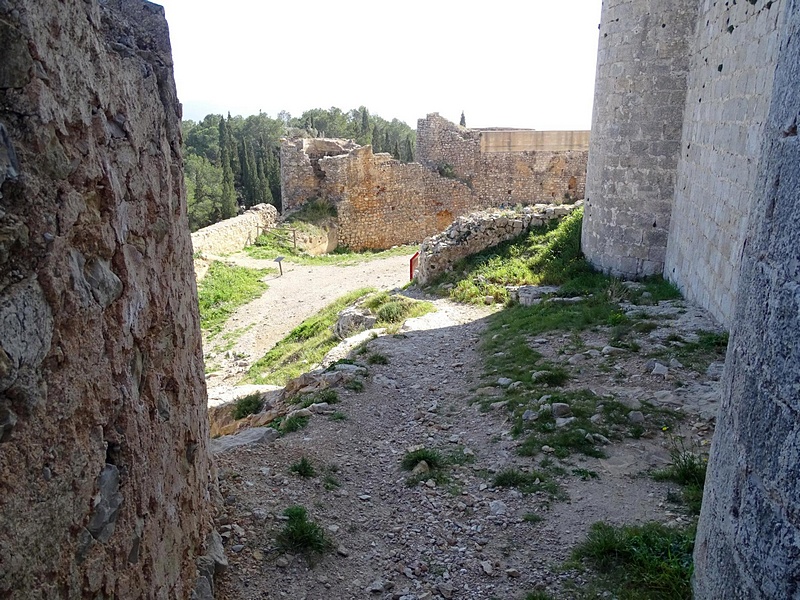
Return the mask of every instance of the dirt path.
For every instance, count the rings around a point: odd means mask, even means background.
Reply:
[[[557,463],[564,473],[557,479],[569,498],[556,503],[544,492],[530,494],[491,485],[494,474],[511,466],[526,471],[538,468],[543,457],[520,457],[509,419],[501,405],[484,413],[474,401],[476,388],[487,385],[479,343],[490,309],[459,305],[438,299],[438,312],[414,321],[402,335],[381,337],[369,343],[369,352],[384,354],[389,363],[369,365],[363,392],[339,390],[340,403],[334,407],[346,416],[343,421],[315,415],[306,428],[279,438],[271,444],[246,446],[217,456],[225,508],[219,519],[231,566],[218,584],[218,598],[230,600],[282,599],[303,600],[341,599],[446,600],[520,599],[533,590],[560,592],[568,579],[581,586],[581,575],[558,568],[592,523],[601,520],[619,525],[653,520],[678,524],[687,522],[682,510],[665,501],[670,484],[654,482],[644,472],[667,465],[670,444],[666,434],[628,438],[605,447],[605,459],[574,455]],[[586,351],[577,365],[562,349],[576,339],[557,331],[534,340],[542,354],[572,370],[570,388],[597,387],[600,395],[609,394],[635,404],[639,398],[662,398],[663,404],[691,413],[686,430],[694,442],[707,442],[711,427],[700,415],[714,406],[717,383],[676,366],[669,377],[648,375],[643,355],[667,336],[712,326],[704,314],[681,306],[673,310],[673,320],[642,338],[642,352],[612,357],[598,356],[608,337],[608,331],[587,332],[582,336]],[[333,541],[334,549],[311,568],[303,557],[282,554],[275,550],[275,537],[285,524],[281,512],[291,505],[302,505]],[[420,444],[475,460],[448,468],[449,483],[409,485],[399,463],[408,448]],[[305,456],[318,469],[315,477],[303,478],[289,472],[289,466]],[[572,473],[582,468],[599,476],[585,481]]]
[[[381,289],[394,289],[408,282],[409,255],[367,261],[353,266],[315,265],[301,265],[283,262],[283,276],[269,275],[264,279],[270,287],[261,297],[237,310],[227,322],[224,329],[211,341],[204,340],[206,364],[213,366],[214,370],[206,379],[211,398],[220,393],[216,389],[232,385],[238,381],[251,363],[262,356],[294,327],[349,291],[364,287],[373,287]],[[230,263],[251,268],[275,268],[276,264],[270,260],[255,259],[241,253],[220,259]]]

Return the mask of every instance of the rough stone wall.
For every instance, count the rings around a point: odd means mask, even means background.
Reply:
[[[478,198],[479,203],[483,206],[508,204],[559,203],[584,197],[589,132],[549,132],[529,130],[498,130],[466,129],[448,121],[436,113],[432,113],[417,122],[417,161],[434,171],[444,163],[452,167],[456,177],[468,184]]]
[[[787,0],[706,4],[700,13],[698,31],[692,46],[685,117],[666,260],[665,275],[677,284],[686,297],[704,306],[723,324],[731,321],[750,205],[761,183],[757,175],[758,158],[770,101],[774,69],[779,49],[778,23],[786,9]]]
[[[562,218],[580,205],[571,205],[551,206],[540,204],[517,211],[501,211],[496,209],[475,213],[460,217],[449,227],[440,233],[424,240],[421,246],[417,271],[415,277],[419,284],[425,285],[437,276],[447,271],[459,260],[520,236],[532,228],[541,226],[553,219]]]
[[[785,0],[781,13],[780,57],[774,77],[771,106],[762,137],[761,162],[756,176],[739,286],[738,300],[724,375],[724,391],[711,454],[695,550],[694,592],[698,600],[800,599],[800,485],[800,342],[800,267],[797,260],[800,243],[800,139],[797,134],[800,111],[800,9],[796,0]]]
[[[634,277],[656,274],[663,271],[679,150],[690,55],[690,40],[696,24],[698,0],[604,0],[602,8],[591,141],[587,172],[582,242],[584,252],[595,267],[615,275]]]
[[[425,237],[444,229],[459,215],[465,214],[480,206],[468,187],[457,180],[444,178],[416,163],[403,164],[385,153],[373,154],[370,146],[364,146],[341,156],[322,158],[319,163],[325,175],[323,195],[338,205],[338,243],[354,250],[383,249],[402,244],[421,242]]]
[[[278,216],[276,208],[268,204],[261,204],[252,207],[241,215],[214,224],[208,227],[200,229],[191,235],[192,248],[194,252],[205,252],[216,254],[235,252],[254,242],[260,234],[275,227]]]
[[[140,0],[6,0],[0,4],[0,201],[0,596],[6,598],[188,598],[196,581],[195,560],[210,529],[208,435],[204,375],[180,150],[180,106],[176,97],[167,27],[162,7]]]
[[[359,146],[349,140],[345,140],[322,138],[300,138],[289,140],[282,140],[280,154],[281,187],[282,199],[282,212],[292,211],[311,198],[318,197],[321,193],[321,180],[323,175],[319,167],[319,160],[327,156],[333,156],[345,154]]]

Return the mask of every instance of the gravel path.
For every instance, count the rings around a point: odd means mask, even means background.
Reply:
[[[574,455],[562,464],[566,474],[559,479],[570,499],[555,503],[544,493],[527,494],[490,485],[494,473],[511,466],[530,471],[542,460],[518,456],[505,409],[482,412],[472,400],[484,369],[478,347],[490,308],[458,305],[437,299],[438,312],[413,321],[402,335],[375,338],[368,348],[387,357],[388,365],[370,365],[363,392],[340,390],[336,408],[347,416],[343,421],[315,415],[306,428],[265,445],[246,446],[217,456],[225,507],[217,522],[225,538],[230,567],[218,584],[218,599],[281,599],[304,600],[338,599],[449,600],[517,599],[534,590],[561,591],[567,578],[580,586],[581,576],[558,568],[595,520],[627,525],[652,520],[685,524],[685,516],[665,500],[669,486],[642,475],[648,469],[664,466],[669,461],[667,436],[629,438],[606,447],[608,457],[599,459]],[[281,554],[275,550],[275,536],[284,525],[282,510],[300,503],[332,539],[335,549],[311,567],[303,557]],[[475,457],[473,462],[449,468],[449,484],[408,486],[399,462],[408,448],[418,444]],[[613,393],[618,385],[636,386],[637,395],[648,396],[675,387],[663,377],[641,376],[643,359],[633,355],[618,359],[616,371],[629,374],[627,382],[618,381],[589,366],[607,359],[591,358],[574,372],[574,387],[604,383]],[[536,341],[543,353],[565,364],[563,332],[553,332]],[[305,456],[318,469],[316,477],[304,478],[289,473],[289,466]],[[586,334],[587,348],[604,344],[608,332]],[[600,478],[584,481],[570,472],[573,468],[595,471]],[[693,435],[698,439],[710,437],[708,424],[697,423]],[[701,377],[690,385],[711,385]],[[667,336],[668,326],[653,333]]]
[[[204,340],[206,363],[214,366],[215,370],[206,378],[211,399],[222,392],[218,388],[226,388],[237,382],[250,364],[261,357],[292,329],[303,321],[348,292],[363,287],[373,287],[381,289],[393,289],[408,283],[409,255],[362,262],[354,266],[316,265],[301,265],[283,262],[283,276],[269,274],[264,280],[270,287],[261,297],[237,310],[227,322],[224,329],[212,341]],[[275,268],[276,264],[270,260],[253,259],[242,252],[219,260],[250,268]],[[219,350],[231,337],[236,340],[233,346],[223,352]]]

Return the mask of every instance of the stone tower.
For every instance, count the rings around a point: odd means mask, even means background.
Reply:
[[[637,277],[663,272],[683,118],[690,40],[696,24],[698,0],[604,0],[601,17],[595,95],[585,195],[585,216],[582,237],[583,252],[595,267],[618,276]]]

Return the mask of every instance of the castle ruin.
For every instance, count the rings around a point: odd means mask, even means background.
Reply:
[[[455,218],[476,210],[494,206],[538,203],[559,204],[583,197],[589,134],[584,131],[551,131],[484,129],[471,130],[456,125],[434,113],[418,121],[417,162],[404,164],[385,153],[373,154],[371,147],[360,147],[347,140],[317,139],[284,140],[281,149],[281,171],[283,210],[293,210],[311,198],[324,198],[338,207],[338,243],[355,250],[376,249],[417,242],[448,227]]]

